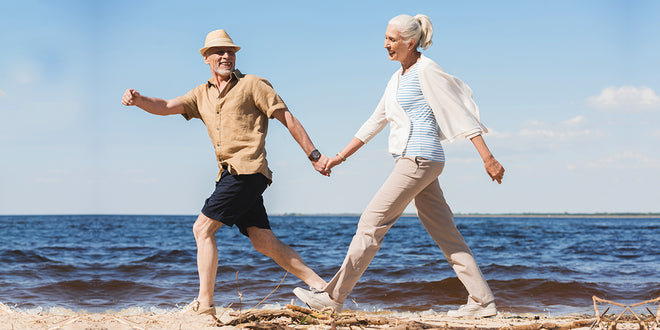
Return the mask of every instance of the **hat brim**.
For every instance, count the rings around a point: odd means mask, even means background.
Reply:
[[[228,48],[233,48],[235,52],[237,52],[242,48],[232,43],[222,42],[218,42],[216,43],[212,43],[200,49],[200,53],[204,56],[206,51],[211,48],[221,48],[219,47]]]

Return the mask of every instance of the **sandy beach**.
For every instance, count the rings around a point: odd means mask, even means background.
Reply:
[[[46,312],[32,312],[16,311],[0,303],[0,329],[60,329],[64,330],[101,329],[230,329],[239,328],[262,329],[385,329],[516,329],[520,330],[535,329],[589,329],[596,319],[591,315],[577,315],[554,317],[532,314],[522,314],[500,313],[496,317],[479,319],[447,317],[445,313],[424,312],[420,313],[392,313],[386,312],[372,313],[345,311],[341,313],[323,313],[292,305],[276,309],[259,309],[251,311],[240,311],[232,309],[218,309],[216,317],[206,316],[183,315],[175,312],[158,313],[146,312],[140,309],[129,309],[114,313],[78,313],[63,309],[52,309]]]

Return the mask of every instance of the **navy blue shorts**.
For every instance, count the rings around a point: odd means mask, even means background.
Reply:
[[[222,174],[220,179],[216,184],[215,190],[206,201],[202,211],[205,216],[229,226],[236,225],[244,236],[249,236],[246,229],[252,226],[265,229],[270,229],[267,213],[263,204],[263,199],[262,195],[268,184],[268,180],[263,174],[237,175],[231,175],[227,169]]]

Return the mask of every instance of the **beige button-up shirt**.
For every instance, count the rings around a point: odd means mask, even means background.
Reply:
[[[253,75],[245,75],[237,70],[231,74],[229,82],[223,90],[219,91],[213,78],[178,98],[183,104],[185,111],[183,115],[187,120],[194,118],[200,118],[205,124],[214,147],[219,168],[218,181],[223,171],[223,165],[233,175],[262,173],[271,182],[273,176],[266,159],[265,141],[268,128],[268,119],[272,118],[273,112],[279,109],[287,109],[286,105],[267,80]]]

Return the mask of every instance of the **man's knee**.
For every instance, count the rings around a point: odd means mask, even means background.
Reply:
[[[195,222],[193,226],[193,233],[196,239],[201,239],[209,237],[214,236],[216,231],[222,226],[221,222],[214,220],[208,217],[203,214],[200,214]]]

